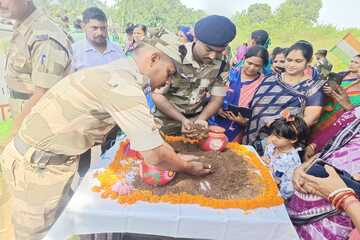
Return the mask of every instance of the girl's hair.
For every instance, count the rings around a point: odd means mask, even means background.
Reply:
[[[313,48],[311,43],[307,41],[303,40],[300,40],[294,44],[289,48],[288,49],[286,53],[286,56],[291,52],[295,50],[300,50],[302,53],[306,61],[309,63],[313,56]]]
[[[291,115],[288,119],[283,117],[276,120],[270,125],[271,133],[279,137],[282,137],[291,140],[296,140],[295,146],[304,148],[306,144],[307,140],[307,138],[309,135],[309,128],[303,118],[296,116]]]
[[[133,28],[133,29],[138,28],[142,29],[145,34],[147,33],[147,29],[146,25],[140,24],[136,24]]]
[[[255,41],[256,45],[261,45],[265,47],[267,49],[270,43],[270,40],[268,32],[264,30],[260,29],[261,30],[257,30],[251,33],[251,39],[253,39]]]
[[[258,45],[257,45],[250,48],[249,48],[244,57],[246,59],[252,57],[260,57],[263,61],[263,66],[266,66],[268,63],[269,59],[269,55],[267,49],[265,47]]]
[[[132,34],[134,29],[135,25],[131,23],[128,23],[125,31],[127,35],[128,34]]]
[[[282,54],[286,55],[287,49],[288,48],[275,47],[273,50],[271,56],[273,61],[275,59],[277,55]]]

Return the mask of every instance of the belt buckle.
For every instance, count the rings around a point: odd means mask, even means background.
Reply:
[[[37,165],[39,169],[45,169],[47,165],[48,161],[46,162],[39,161]]]
[[[39,169],[45,169],[49,162],[49,155],[48,155],[42,151],[40,151],[36,150],[32,155],[31,159],[32,161],[31,165]]]

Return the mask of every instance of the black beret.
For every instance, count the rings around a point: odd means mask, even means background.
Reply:
[[[226,17],[217,15],[210,15],[199,20],[195,25],[194,29],[195,37],[202,42],[208,45],[216,47],[225,47],[235,38],[236,32],[236,27],[232,21]]]

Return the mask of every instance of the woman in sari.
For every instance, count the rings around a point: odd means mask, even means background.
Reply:
[[[326,198],[330,195],[340,196],[345,192],[343,191],[348,191],[347,186],[335,170],[331,166],[326,166],[325,169],[329,176],[326,178],[322,178],[316,177],[306,174],[302,174],[301,176],[306,182],[307,185],[311,185],[315,193],[322,196]],[[356,196],[351,195],[345,196],[341,204],[341,207],[351,219],[355,227],[355,228],[349,236],[349,240],[360,240],[360,232],[359,234],[360,228],[360,195],[354,195]]]
[[[353,227],[350,217],[343,212],[335,209],[326,198],[320,196],[312,195],[313,190],[301,176],[303,175],[307,166],[311,160],[307,161],[294,172],[293,180],[296,191],[293,196],[287,204],[288,212],[292,220],[301,239],[306,240],[323,240],[328,239],[333,240],[338,240],[347,239]],[[339,169],[344,170],[357,178],[360,171],[360,107],[357,107],[343,113],[334,123],[322,131],[327,134],[318,135],[313,139],[312,146],[313,149],[321,149],[316,157]],[[313,150],[313,155],[317,152]]]
[[[243,142],[246,144],[251,144],[255,145],[268,135],[268,126],[276,119],[280,117],[282,112],[286,110],[292,114],[302,116],[309,127],[313,126],[317,121],[321,115],[324,96],[321,88],[325,82],[316,78],[316,71],[313,71],[313,76],[309,79],[305,73],[309,63],[312,59],[313,51],[311,44],[305,41],[299,41],[290,47],[286,53],[285,68],[285,72],[281,74],[275,74],[265,79],[259,87],[254,96],[250,104],[252,111],[252,116],[249,122]]]
[[[241,67],[239,64],[231,68],[229,75],[229,87],[224,100],[223,108],[214,116],[209,119],[209,124],[221,126],[225,129],[225,133],[230,141],[239,141],[240,137],[241,131],[248,120],[240,114],[236,116],[234,113],[228,110],[229,105],[240,107],[248,108],[253,96],[259,85],[260,85],[264,78],[263,74],[261,72],[262,67],[267,64],[269,56],[267,50],[261,46],[254,46],[249,49],[245,55],[244,59],[244,63]]]
[[[335,77],[335,80],[340,83],[340,87],[336,85],[334,80],[332,84],[330,84],[327,88],[334,101],[329,101],[327,105],[324,109],[325,111],[321,116],[320,120],[315,129],[316,132],[323,132],[323,128],[324,129],[328,127],[343,113],[342,110],[348,110],[344,104],[340,104],[341,101],[343,101],[344,97],[349,98],[349,102],[354,106],[360,105],[360,82],[359,84],[360,76],[360,55],[357,55],[352,58],[348,71],[338,73]],[[335,106],[332,105],[335,100]]]

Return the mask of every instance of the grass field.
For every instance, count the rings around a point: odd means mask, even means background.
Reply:
[[[13,121],[11,120],[13,119],[11,119],[4,121],[0,122],[0,142],[4,141],[8,136],[9,136]]]
[[[9,199],[10,197],[6,189],[2,177],[2,173],[0,169],[0,239],[6,239],[10,240],[12,239],[12,235],[10,221],[9,215],[10,213],[10,209],[7,209],[10,207],[10,203]],[[12,125],[12,121],[10,118],[9,120],[0,122],[0,145],[6,140],[10,133],[10,132]],[[0,149],[0,154],[2,150],[3,149]]]

